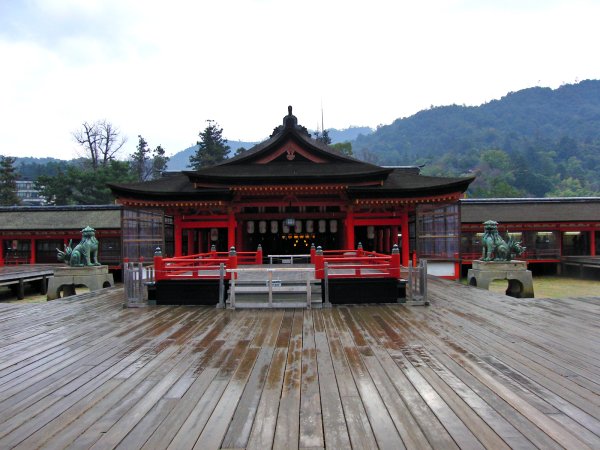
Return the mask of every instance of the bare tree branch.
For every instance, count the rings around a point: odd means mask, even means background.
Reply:
[[[115,159],[116,155],[127,141],[126,137],[120,136],[120,132],[117,127],[105,120],[101,120],[92,123],[84,122],[82,128],[72,133],[75,139],[83,148],[87,156],[91,161],[92,167],[95,171],[99,166],[107,166],[109,162]]]

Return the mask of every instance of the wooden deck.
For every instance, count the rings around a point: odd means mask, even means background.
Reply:
[[[0,448],[39,448],[206,449],[221,448],[283,449],[464,448],[600,448],[600,299],[519,300],[438,280],[430,282],[431,307],[406,307],[401,305],[340,307],[318,310],[220,310],[210,307],[157,307],[123,310],[123,291],[118,289],[35,305],[0,304]]]

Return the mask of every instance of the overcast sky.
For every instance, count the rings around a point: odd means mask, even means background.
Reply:
[[[434,105],[460,104],[477,105],[533,85],[554,87],[587,79],[600,79],[600,0],[360,0],[307,0],[300,2],[268,0],[159,1],[149,0],[0,0],[0,155],[69,158],[78,156],[72,134],[82,122],[106,119],[118,127],[129,140],[125,151],[134,151],[139,133],[154,147],[160,144],[171,155],[194,144],[207,119],[217,120],[229,140],[259,141],[267,137],[292,105],[300,123],[314,130],[320,124],[323,107],[325,128],[385,125]]]

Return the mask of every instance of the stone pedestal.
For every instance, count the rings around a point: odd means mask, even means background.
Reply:
[[[472,268],[468,272],[468,279],[469,285],[478,287],[484,289],[489,289],[489,285],[492,280],[508,280],[508,287],[506,291],[506,295],[518,298],[534,298],[534,293],[532,275],[531,271],[527,270],[527,263],[524,261],[481,261],[477,260],[473,262]]]
[[[60,292],[63,291],[63,298],[75,294],[75,286],[86,286],[92,291],[114,286],[113,275],[108,272],[108,266],[103,265],[101,266],[71,267],[67,266],[55,269],[53,278],[50,278],[47,291],[47,299],[52,300],[60,297]]]

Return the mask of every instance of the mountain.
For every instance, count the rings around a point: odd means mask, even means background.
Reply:
[[[327,130],[331,139],[333,144],[343,142],[351,141],[362,135],[367,135],[373,132],[372,128],[364,127],[348,127],[350,128],[340,130],[332,128]],[[171,156],[168,165],[168,171],[174,171],[189,170],[189,158],[197,151],[198,146],[194,145]],[[228,141],[228,145],[230,146],[230,152],[229,157],[233,156],[238,149],[243,147],[247,150],[253,147],[258,142]],[[315,131],[310,131],[314,137]]]
[[[443,175],[477,174],[479,179],[470,188],[471,195],[488,196],[600,195],[600,182],[597,175],[600,171],[600,80],[586,80],[576,84],[564,85],[556,89],[536,87],[509,93],[500,99],[478,106],[464,106],[454,105],[435,107],[395,121],[389,125],[380,127],[372,134],[359,136],[352,144],[354,153],[357,157],[385,165],[425,164],[424,173]]]
[[[198,150],[198,145],[194,145],[171,156],[168,163],[167,168],[170,171],[174,171],[191,170],[189,166],[189,158]],[[229,156],[232,157],[239,148],[244,148],[247,150],[257,144],[256,142],[232,141],[228,141],[227,145],[231,146]]]

